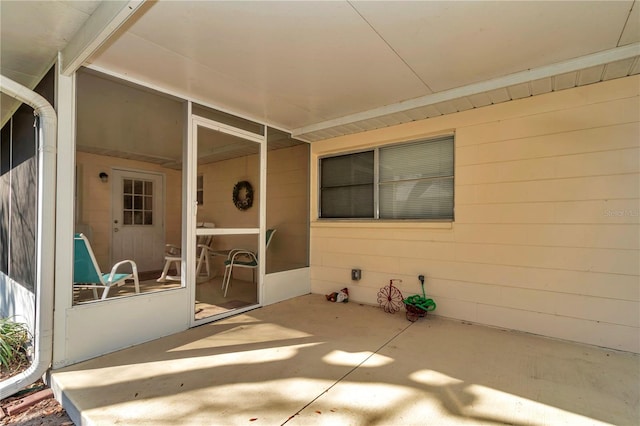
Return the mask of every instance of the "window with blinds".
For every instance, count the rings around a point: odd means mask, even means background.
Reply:
[[[321,205],[322,217],[329,218],[372,218],[374,214],[374,151],[356,153],[321,159]]]
[[[420,141],[378,148],[369,151],[324,158],[320,159],[320,217],[324,218],[453,220],[454,172],[454,140],[452,136]]]

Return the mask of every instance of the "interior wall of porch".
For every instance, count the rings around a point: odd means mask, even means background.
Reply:
[[[306,219],[308,180],[308,145],[301,144],[295,146],[267,151],[267,228],[273,228],[277,231],[267,253],[266,273],[273,273],[307,266],[308,225]],[[197,222],[213,222],[218,227],[250,227],[257,226],[259,218],[258,205],[266,198],[259,192],[259,155],[252,155],[199,166],[198,173],[203,176],[204,192],[204,204],[198,208]],[[241,180],[249,181],[254,189],[254,206],[244,211],[238,210],[233,203],[232,196],[234,185]],[[238,236],[216,236],[212,244],[215,250],[226,250],[239,247],[257,250],[255,236]],[[251,280],[251,271],[239,270],[241,278],[245,273]],[[219,262],[218,269],[222,268],[222,258],[218,257],[213,260]]]
[[[400,288],[405,296],[421,292],[417,275],[426,275],[426,293],[437,302],[436,315],[628,351],[640,352],[640,220],[640,75],[605,82],[324,141],[312,143],[311,200],[311,292],[325,294],[348,286],[351,301],[377,305],[377,292],[393,278],[403,279]],[[323,155],[434,136],[455,131],[455,222],[440,224],[414,222],[328,221],[318,219],[318,158]],[[362,281],[350,281],[350,269],[362,268]]]
[[[165,177],[164,209],[165,213],[165,242],[179,246],[181,242],[181,230],[182,174],[180,170],[170,169],[154,164],[146,162],[83,152],[76,152],[76,165],[78,189],[77,201],[78,205],[76,223],[81,225],[78,230],[83,229],[82,225],[88,226],[91,232],[91,245],[97,260],[102,270],[107,271],[111,268],[110,256],[112,233],[112,182],[102,182],[98,176],[99,172],[104,172],[111,176],[116,168],[158,173],[162,173]]]
[[[109,270],[111,266],[110,253],[112,232],[111,213],[111,182],[102,182],[97,175],[104,171],[111,176],[114,168],[120,168],[165,174],[165,241],[170,244],[181,246],[181,202],[182,180],[181,171],[145,162],[77,151],[76,159],[79,187],[77,223],[88,226],[91,231],[91,245],[97,260],[103,270]],[[269,203],[267,207],[267,227],[278,230],[267,255],[267,273],[277,272],[307,266],[307,224],[304,220],[307,200],[307,145],[297,145],[292,147],[269,151],[267,174]],[[197,222],[213,222],[218,227],[247,227],[258,226],[258,208],[241,211],[232,204],[232,188],[239,180],[249,180],[255,189],[254,206],[260,202],[258,167],[258,156],[254,155],[199,166],[199,172],[204,178],[204,204],[198,208]],[[241,247],[257,249],[254,236],[241,236],[227,237],[221,236],[214,239],[213,248],[219,250]]]

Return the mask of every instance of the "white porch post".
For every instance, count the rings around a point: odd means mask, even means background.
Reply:
[[[72,305],[73,259],[70,255],[73,251],[74,213],[75,163],[75,72],[69,76],[63,75],[58,69],[57,82],[58,138],[57,160],[58,164],[56,183],[57,188],[66,188],[57,192],[56,215],[55,300],[54,323],[53,367],[64,365],[66,357],[67,325],[67,311]]]

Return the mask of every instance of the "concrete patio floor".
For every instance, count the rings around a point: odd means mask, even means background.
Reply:
[[[76,424],[89,425],[282,425],[441,425],[486,424],[543,425],[640,424],[640,356],[429,316],[411,324],[402,311],[392,315],[370,306],[327,302],[322,295],[306,295],[54,371],[51,386]]]

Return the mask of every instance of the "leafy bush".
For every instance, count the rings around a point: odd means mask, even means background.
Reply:
[[[4,369],[8,369],[22,364],[27,361],[26,346],[30,339],[30,335],[26,325],[22,323],[18,323],[9,318],[0,318],[0,366]]]

